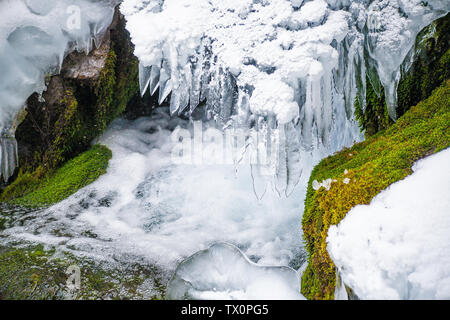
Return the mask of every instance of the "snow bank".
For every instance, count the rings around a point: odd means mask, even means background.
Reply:
[[[392,185],[373,199],[370,205],[354,207],[339,225],[331,227],[328,234],[328,251],[339,270],[345,283],[351,287],[360,298],[367,299],[450,299],[450,199],[448,195],[450,188],[450,148],[420,161],[413,166],[414,174]]]

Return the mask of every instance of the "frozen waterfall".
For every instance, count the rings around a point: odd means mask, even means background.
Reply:
[[[207,116],[226,126],[265,128],[274,126],[290,132],[286,135],[287,145],[298,151],[292,152],[288,150],[277,159],[275,185],[282,179],[284,186],[280,187],[289,195],[289,188],[298,182],[301,170],[293,170],[299,160],[299,151],[314,152],[322,148],[331,153],[360,139],[357,126],[353,120],[353,104],[357,93],[365,102],[366,73],[377,74],[385,90],[391,118],[396,119],[396,91],[400,75],[400,67],[412,48],[417,34],[424,27],[447,12],[450,7],[449,1],[397,1],[383,0],[371,1],[319,0],[306,1],[288,0],[235,0],[231,1],[213,0],[153,0],[149,1],[125,0],[120,7],[127,20],[127,26],[136,47],[135,52],[140,61],[140,82],[142,95],[149,89],[152,95],[159,89],[159,103],[163,102],[170,94],[170,114],[191,113],[204,101]],[[338,140],[345,131],[346,140]]]
[[[191,112],[201,103],[206,102],[206,114],[224,125],[250,126],[255,124],[282,126],[294,123],[297,133],[288,135],[308,151],[321,145],[333,152],[338,146],[333,138],[333,128],[343,131],[351,124],[353,102],[357,94],[364,98],[367,67],[377,74],[385,89],[390,114],[395,120],[396,90],[400,75],[400,66],[411,51],[417,33],[424,27],[449,11],[450,4],[444,0],[421,1],[417,0],[407,1],[379,0],[373,1],[321,0],[302,1],[294,0],[200,0],[196,1],[186,0],[79,0],[46,1],[40,0],[5,0],[0,3],[0,69],[2,76],[0,83],[0,132],[11,131],[12,123],[28,97],[34,92],[42,93],[45,88],[45,75],[57,73],[66,54],[73,50],[90,52],[94,42],[97,46],[112,19],[114,6],[120,2],[140,63],[141,94],[148,90],[154,93],[158,91],[161,104],[170,94],[171,114]],[[345,106],[346,120],[336,114],[343,112],[342,101]],[[286,169],[278,168],[278,173]]]
[[[274,116],[280,125],[298,119],[304,128],[303,139],[310,143],[310,133],[317,130],[316,135],[322,138],[329,132],[332,120],[330,106],[333,102],[333,89],[339,88],[338,92],[345,94],[345,100],[352,102],[355,95],[357,81],[365,81],[366,58],[371,60],[388,94],[390,113],[395,118],[396,85],[399,77],[400,66],[413,46],[417,33],[424,27],[450,10],[449,1],[396,1],[384,0],[370,1],[320,0],[304,1],[290,0],[240,1],[201,0],[197,1],[185,0],[149,1],[125,0],[120,9],[127,19],[127,25],[136,48],[135,52],[141,63],[141,90],[142,94],[149,88],[152,94],[159,88],[160,104],[172,92],[170,104],[172,114],[195,109],[201,101],[206,101],[208,111],[223,121],[231,117],[247,122],[250,115],[267,117]],[[368,55],[364,55],[364,48],[368,49]]]

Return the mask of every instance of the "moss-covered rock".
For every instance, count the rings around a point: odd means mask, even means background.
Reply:
[[[446,16],[437,20],[427,27],[422,30],[417,37],[414,49],[412,65],[409,65],[409,61],[405,61],[404,65],[401,70],[401,77],[397,91],[398,95],[398,105],[396,111],[398,117],[402,116],[410,107],[429,97],[434,89],[440,86],[446,79],[450,78],[450,35],[448,31],[450,27],[450,13]],[[366,68],[368,71],[366,82],[366,97],[362,96],[360,91],[355,100],[355,116],[360,125],[361,131],[365,132],[366,136],[371,136],[382,130],[386,129],[394,123],[389,116],[386,103],[384,90],[373,67],[367,64]],[[358,84],[359,88],[363,86],[361,80]],[[370,59],[368,53],[366,53],[367,59]],[[410,66],[407,70],[406,66]]]
[[[365,134],[367,136],[371,136],[382,130],[387,129],[393,122],[388,112],[384,90],[380,83],[378,87],[380,92],[376,92],[371,80],[367,75],[366,84],[366,94],[365,101],[366,105],[364,111],[358,95],[355,99],[355,116],[359,123],[361,129]],[[380,81],[377,78],[376,81]]]
[[[435,90],[431,96],[406,112],[396,123],[386,130],[380,132],[364,141],[325,159],[318,165],[313,170],[308,187],[302,224],[306,249],[309,254],[307,268],[302,277],[302,292],[308,299],[333,299],[334,295],[336,279],[335,267],[328,254],[326,239],[330,225],[337,225],[355,205],[369,204],[373,197],[393,183],[397,182],[412,173],[412,166],[414,162],[424,157],[444,149],[450,146],[450,79],[443,86]],[[333,182],[329,191],[322,188],[316,191],[312,186],[314,180],[321,181],[331,178]]]
[[[18,127],[15,135],[18,143],[20,168],[10,181],[13,185],[6,188],[0,198],[10,200],[17,196],[21,197],[42,186],[44,182],[54,176],[55,171],[68,161],[89,149],[91,141],[102,133],[112,121],[126,110],[128,102],[139,100],[138,62],[133,53],[134,49],[126,30],[124,17],[116,10],[113,22],[110,27],[101,46],[89,54],[74,52],[66,57],[59,75],[48,77],[46,90],[41,99],[36,93],[27,100],[26,116]],[[52,203],[57,199],[62,200],[59,193],[43,202],[38,198],[36,204]]]

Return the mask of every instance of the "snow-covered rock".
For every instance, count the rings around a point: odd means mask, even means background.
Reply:
[[[414,174],[392,185],[373,199],[370,205],[364,205],[353,208],[339,225],[330,227],[328,234],[328,250],[345,283],[353,289],[358,297],[365,299],[450,299],[450,199],[448,195],[450,188],[450,172],[447,167],[450,162],[450,148],[418,162],[413,166]]]

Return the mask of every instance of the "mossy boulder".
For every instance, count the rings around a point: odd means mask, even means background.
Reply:
[[[375,196],[390,185],[404,178],[412,173],[412,166],[417,160],[450,147],[450,80],[447,80],[444,84],[433,92],[432,96],[408,110],[396,123],[387,129],[379,132],[365,141],[355,145],[323,160],[313,170],[308,187],[302,224],[303,228],[305,245],[308,252],[308,265],[302,277],[302,294],[309,299],[333,299],[336,281],[335,267],[328,253],[326,240],[330,225],[337,225],[354,206],[364,204],[369,204]],[[312,189],[314,180],[320,182],[328,179],[334,181],[328,191],[323,188],[316,190]]]

